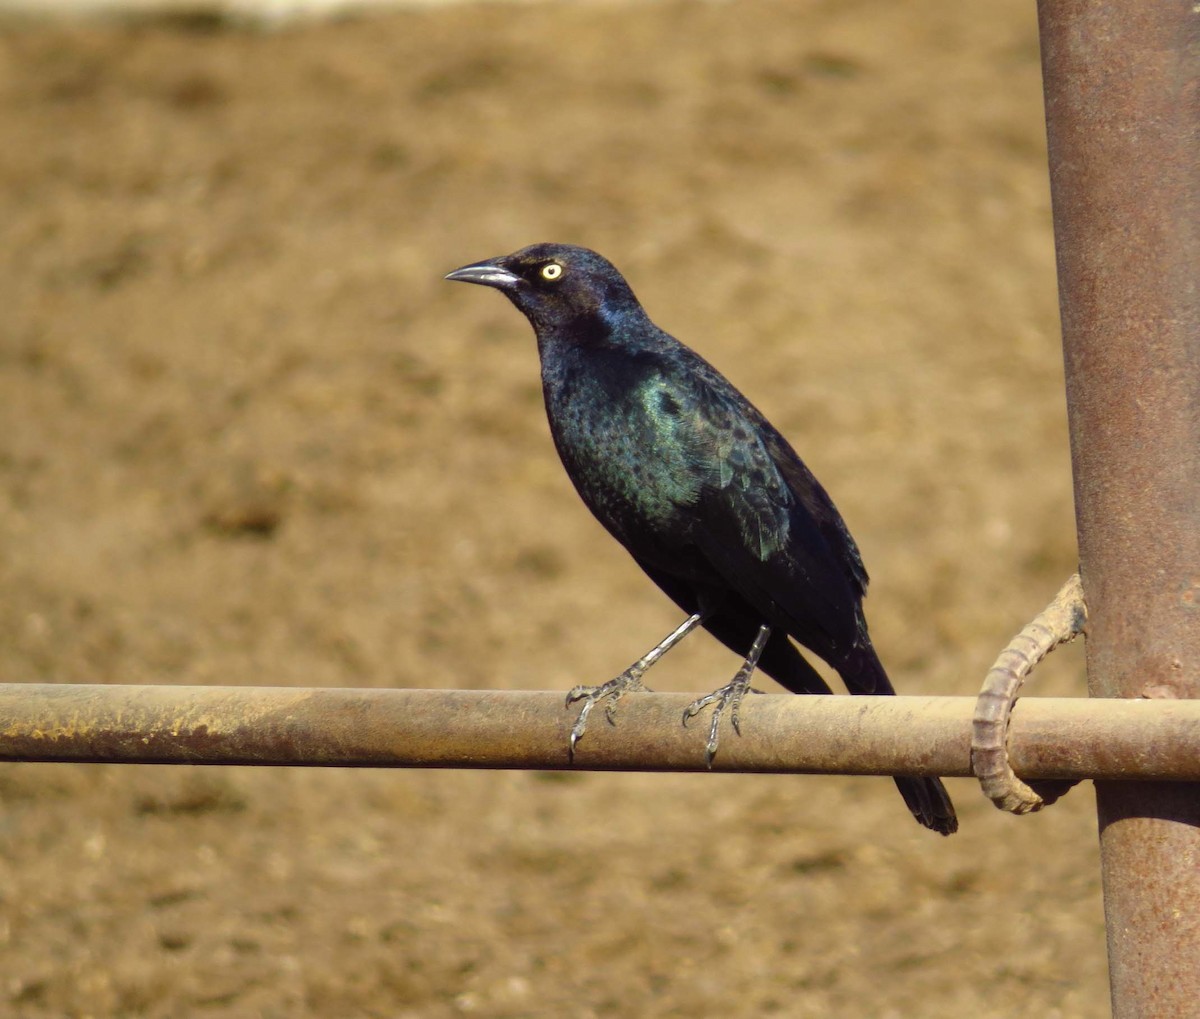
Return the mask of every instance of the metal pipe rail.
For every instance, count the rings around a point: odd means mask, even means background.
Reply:
[[[567,761],[567,737],[575,712],[565,708],[560,692],[260,687],[0,684],[0,761],[151,764],[568,769],[624,771],[704,771],[704,725],[684,728],[680,717],[695,695],[683,693],[632,694],[621,702],[616,725],[596,728],[579,745],[574,766]],[[974,697],[875,697],[767,695],[748,698],[742,706],[742,737],[727,736],[711,770],[724,772],[971,776],[970,751]],[[1008,736],[1014,770],[1027,779],[1200,780],[1200,701],[1027,698],[1016,704]]]
[[[1050,173],[1082,583],[1088,607],[1087,660],[1091,696],[1200,698],[1200,632],[1195,615],[1200,576],[1200,477],[1195,456],[1200,429],[1200,228],[1200,6],[1190,0],[1142,4],[1133,0],[1038,0]],[[1200,985],[1200,786],[1101,784],[1096,789],[1113,1005],[1115,1019],[1196,1016]]]

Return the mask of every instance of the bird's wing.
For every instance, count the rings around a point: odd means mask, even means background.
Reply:
[[[779,433],[721,377],[710,369],[687,395],[676,418],[676,441],[687,453],[694,476],[703,478],[691,509],[692,541],[727,583],[767,618],[784,621],[790,634],[823,656],[835,661],[852,650],[860,639],[862,623],[859,605],[866,579],[858,552],[830,499]]]
[[[780,433],[768,424],[763,441],[774,463],[798,502],[811,517],[830,547],[835,550],[846,577],[860,599],[865,595],[869,580],[860,551],[841,516],[824,488]]]

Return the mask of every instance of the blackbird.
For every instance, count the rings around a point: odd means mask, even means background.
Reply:
[[[644,672],[693,629],[701,626],[745,660],[732,681],[686,708],[684,723],[711,704],[713,711],[706,751],[710,764],[717,749],[720,718],[727,709],[738,732],[738,710],[756,667],[796,694],[827,694],[830,688],[792,641],[810,650],[838,672],[851,694],[884,695],[895,692],[870,640],[861,604],[869,581],[858,548],[828,494],[779,431],[712,365],[652,322],[622,275],[603,257],[582,247],[544,243],[454,270],[445,278],[499,289],[527,317],[537,336],[545,403],[553,439],[565,469],[586,505],[650,577],[688,616],[678,628],[617,677],[599,686],[574,688],[566,703],[583,702],[567,747],[572,756],[593,708],[601,702],[611,723],[616,702],[627,691],[641,689]],[[958,829],[955,811],[940,779],[899,775],[894,779],[909,809],[922,825],[946,835]]]

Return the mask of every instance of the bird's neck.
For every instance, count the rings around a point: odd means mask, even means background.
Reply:
[[[639,308],[640,317],[599,318],[564,329],[537,330],[544,393],[549,408],[562,410],[579,400],[592,403],[620,405],[629,391],[636,388],[644,376],[660,370],[664,345],[674,342],[654,326]]]
[[[625,352],[635,355],[651,345],[659,332],[650,321],[641,307],[635,303],[630,307],[603,305],[599,307],[575,311],[568,317],[556,317],[546,321],[533,321],[542,358],[566,357],[573,352],[578,357],[588,358],[589,353],[606,354]]]

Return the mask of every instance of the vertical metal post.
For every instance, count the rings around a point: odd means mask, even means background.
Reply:
[[[1087,656],[1090,693],[1098,697],[1200,698],[1200,5],[1191,0],[1039,0],[1047,127],[1082,578],[1089,609]],[[1119,1019],[1196,1015],[1200,1005],[1200,785],[1096,783],[1114,1016]]]

